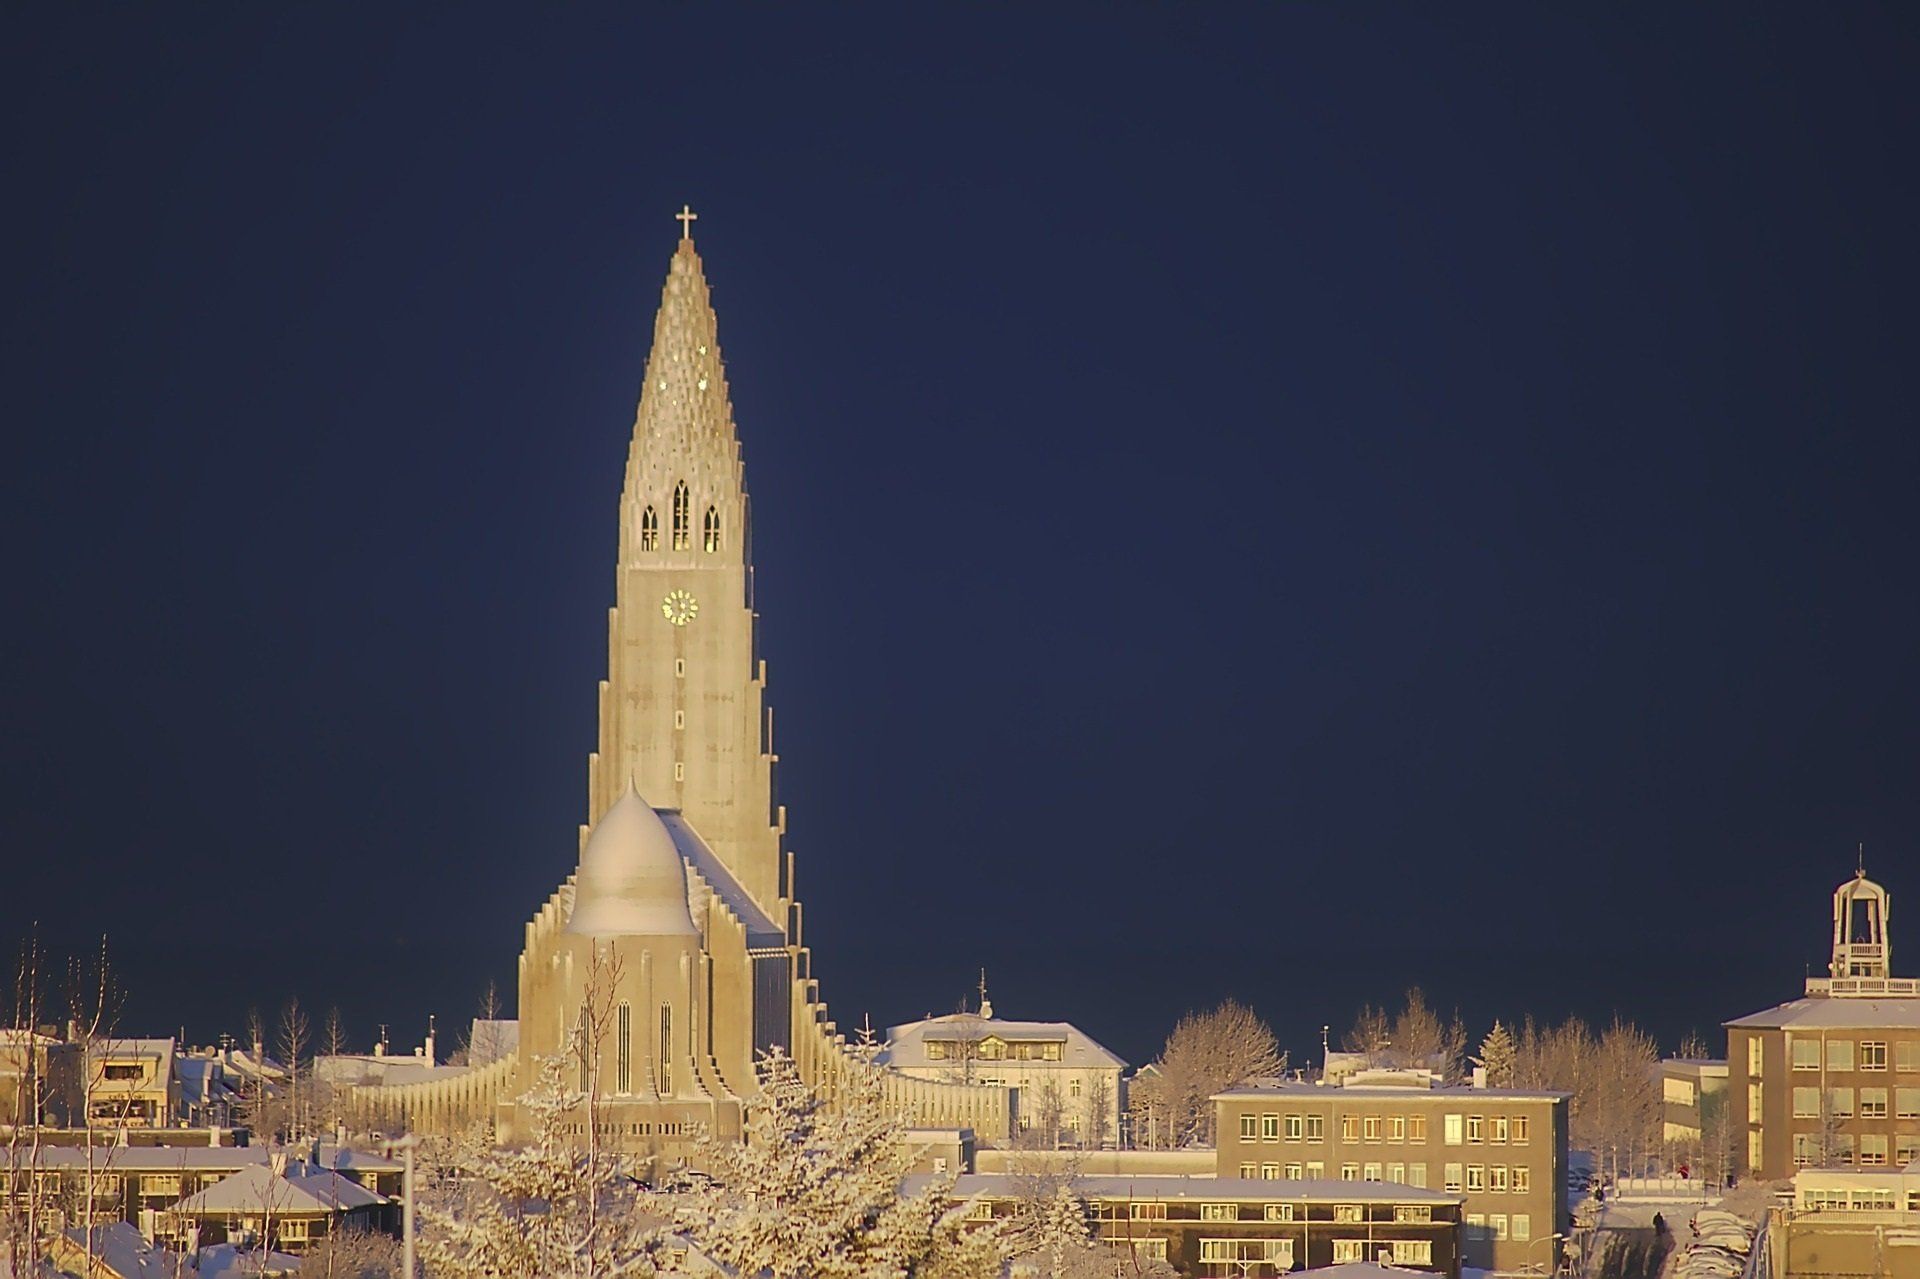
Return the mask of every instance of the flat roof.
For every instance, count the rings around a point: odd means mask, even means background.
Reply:
[[[291,1149],[271,1152],[264,1146],[233,1147],[189,1146],[122,1146],[106,1144],[92,1146],[41,1146],[34,1158],[42,1171],[85,1171],[90,1163],[96,1173],[134,1172],[151,1173],[179,1171],[238,1170],[267,1163],[270,1153],[284,1153],[289,1163],[305,1162],[305,1154]],[[320,1150],[319,1167],[341,1171],[401,1172],[402,1162],[374,1154],[328,1146]],[[23,1167],[29,1162],[23,1154]]]
[[[1920,1029],[1920,997],[1863,998],[1803,997],[1723,1023],[1726,1027],[1750,1029],[1800,1027],[1854,1029]]]
[[[1300,1098],[1307,1097],[1330,1100],[1346,1096],[1370,1099],[1390,1098],[1477,1098],[1493,1100],[1532,1101],[1552,1101],[1569,1098],[1571,1094],[1558,1091],[1485,1088],[1462,1084],[1430,1087],[1399,1085],[1329,1085],[1291,1081],[1270,1085],[1233,1088],[1212,1095],[1210,1100],[1241,1100],[1285,1097]]]
[[[1167,1175],[1097,1174],[1074,1176],[1069,1184],[1084,1198],[1209,1202],[1231,1201],[1325,1203],[1464,1204],[1464,1195],[1388,1182],[1354,1181],[1321,1178],[1284,1180]],[[1025,1193],[1023,1184],[1032,1180],[1015,1173],[962,1174],[955,1180],[954,1195],[961,1197]]]

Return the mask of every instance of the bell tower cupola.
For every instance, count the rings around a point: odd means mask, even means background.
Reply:
[[[1891,974],[1888,929],[1891,898],[1882,886],[1866,877],[1863,863],[1854,877],[1837,887],[1833,901],[1833,945],[1831,972],[1833,978],[1888,978]]]

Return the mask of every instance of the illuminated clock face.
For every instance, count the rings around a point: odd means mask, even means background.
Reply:
[[[699,606],[693,595],[686,590],[677,589],[668,593],[661,602],[661,611],[666,620],[674,626],[684,626],[697,616]]]

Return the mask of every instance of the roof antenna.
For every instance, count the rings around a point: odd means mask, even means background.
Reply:
[[[992,1019],[993,1015],[991,1003],[987,993],[986,971],[984,967],[980,970],[979,989],[979,1003],[978,1008],[979,1016],[984,1019]]]
[[[1862,840],[1857,846],[1857,877],[1861,878],[1865,878],[1864,865],[1864,843]]]

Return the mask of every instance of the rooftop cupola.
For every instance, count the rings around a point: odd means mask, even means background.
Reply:
[[[1890,945],[1888,934],[1890,897],[1884,888],[1866,877],[1863,862],[1853,878],[1841,884],[1834,892],[1832,978],[1888,978],[1890,974]]]
[[[611,806],[591,832],[582,853],[567,932],[595,937],[634,936],[698,936],[689,908],[685,865],[667,827],[630,782],[624,794]]]

